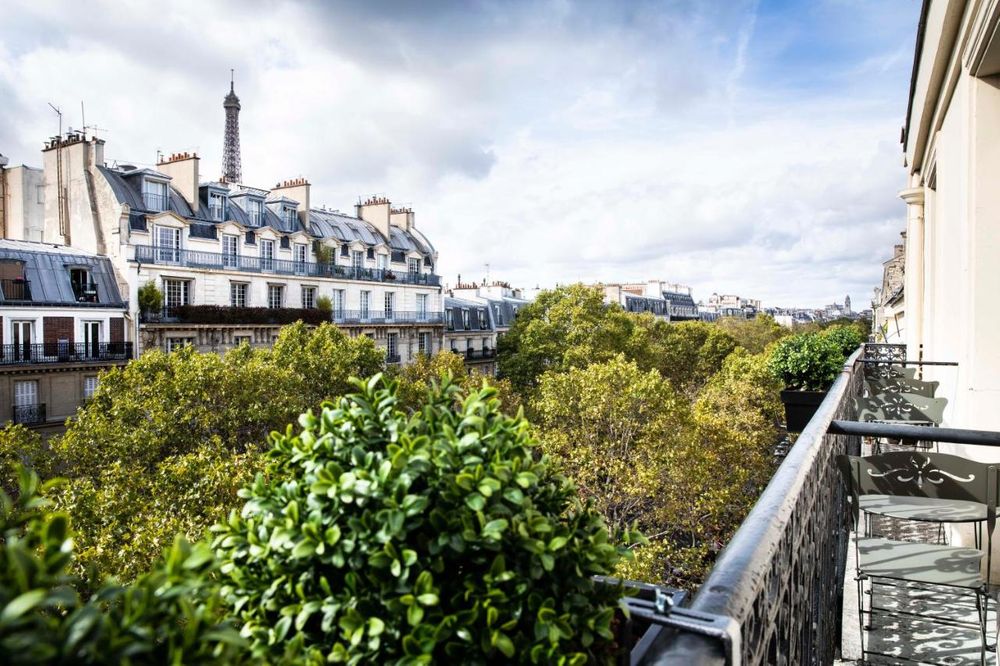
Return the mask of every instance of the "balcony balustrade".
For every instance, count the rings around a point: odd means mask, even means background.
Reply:
[[[343,325],[419,325],[438,326],[443,323],[443,313],[431,311],[407,311],[395,310],[389,313],[381,310],[354,310],[336,309],[331,312],[312,308],[274,308],[195,305],[167,306],[157,313],[144,313],[141,318],[144,323],[229,324],[260,325],[286,325],[301,320],[314,326],[327,321]]]
[[[252,256],[247,256],[189,250],[160,246],[136,245],[135,258],[137,262],[163,265],[281,275],[292,275],[349,280],[434,286],[440,286],[440,277],[436,275],[409,272],[336,265]]]
[[[398,354],[387,354],[386,359],[387,364],[399,364],[401,361],[401,356]]]
[[[133,356],[133,342],[76,343],[60,342],[21,344],[0,344],[0,366],[8,366],[38,364],[118,362],[130,360]]]
[[[467,360],[487,360],[495,357],[495,350],[486,348],[478,350],[474,349],[466,349],[465,356]]]
[[[41,404],[21,405],[12,405],[12,422],[16,424],[29,425],[35,425],[45,423],[46,419],[46,404],[42,403]]]

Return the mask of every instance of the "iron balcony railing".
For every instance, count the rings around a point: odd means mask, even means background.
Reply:
[[[399,364],[401,361],[401,356],[398,354],[387,354],[386,359],[387,364]]]
[[[387,269],[377,269],[251,256],[236,255],[180,249],[161,246],[136,245],[134,258],[139,262],[207,269],[234,270],[243,272],[353,280],[433,286],[440,286],[440,277],[436,275],[403,271],[398,272]]]
[[[646,664],[720,665],[727,663],[749,664],[832,664],[840,649],[844,577],[850,528],[846,494],[835,463],[838,454],[860,454],[860,435],[827,434],[832,422],[855,420],[854,398],[861,395],[863,376],[860,349],[850,358],[811,421],[792,446],[764,492],[716,562],[691,604],[680,610],[665,609],[659,620],[667,629],[642,661]]]
[[[16,424],[31,425],[40,424],[46,422],[46,404],[42,403],[41,404],[21,405],[12,405],[12,422]]]
[[[471,349],[466,349],[465,356],[467,360],[483,360],[495,358],[495,350],[486,348],[481,350]]]
[[[60,342],[20,344],[0,344],[0,366],[43,364],[127,361],[133,357],[133,342],[76,343]]]
[[[98,296],[97,286],[95,282],[91,282],[87,283],[76,283],[72,284],[75,300],[78,302],[93,303],[99,303]]]
[[[391,312],[380,311],[344,310],[334,310],[331,314],[331,319],[336,323],[355,324],[417,324],[440,325],[444,322],[443,312],[425,311],[405,311],[395,310]]]
[[[28,280],[20,278],[12,278],[0,279],[0,290],[5,301],[31,301],[31,297],[30,284]]]
[[[169,210],[169,199],[167,195],[149,192],[145,192],[143,195],[143,201],[145,206],[148,210],[157,212],[162,211]]]
[[[325,321],[346,325],[393,325],[408,324],[440,326],[443,322],[443,313],[438,311],[407,311],[395,310],[390,313],[380,310],[355,310],[335,309],[328,313],[315,308],[277,308],[222,306],[167,306],[156,312],[141,313],[141,322],[147,323],[236,324],[259,325],[286,325],[301,320],[308,324],[317,325]]]

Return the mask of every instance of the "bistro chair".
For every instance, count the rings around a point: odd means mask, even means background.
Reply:
[[[947,398],[934,398],[908,393],[881,393],[881,394],[855,398],[854,403],[858,421],[886,423],[902,423],[910,425],[939,426],[943,420],[943,412],[948,403]],[[931,448],[931,443],[922,443],[918,440],[905,440],[901,443],[921,448]],[[878,453],[881,449],[880,442],[877,438],[873,443],[873,452]]]
[[[967,592],[975,597],[981,643],[981,663],[985,664],[988,598],[993,533],[996,521],[998,478],[996,467],[957,456],[931,452],[895,451],[866,457],[838,456],[837,463],[848,488],[851,517],[855,532],[856,576],[863,663],[869,653],[865,646],[865,616],[872,622],[877,611],[890,616],[916,615],[939,624],[962,624],[962,619],[877,607],[875,592],[875,582],[900,583],[947,587],[958,593]],[[940,503],[940,518],[953,518],[971,510],[972,504],[985,506],[986,549],[900,541],[862,535],[857,528],[863,504],[861,498],[867,496],[888,496],[913,500],[933,500]],[[865,582],[870,586],[869,609],[864,609]],[[986,579],[980,574],[984,555],[986,560]],[[918,511],[927,512],[929,505],[923,504]]]
[[[898,378],[915,379],[917,371],[916,367],[907,367],[899,365],[894,365],[882,363],[868,363],[864,365],[863,373],[865,380],[881,378]]]
[[[939,385],[939,381],[924,381],[902,377],[878,377],[866,380],[866,387],[870,396],[875,396],[905,393],[924,397],[933,398]]]

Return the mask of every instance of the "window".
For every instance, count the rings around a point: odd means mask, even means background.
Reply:
[[[261,226],[263,223],[263,202],[256,199],[247,199],[247,211],[250,224],[254,226]]]
[[[344,314],[345,294],[345,290],[341,289],[335,289],[333,293],[332,303],[333,315],[336,318],[343,318]]]
[[[394,306],[395,296],[394,292],[386,292],[384,297],[385,313],[385,317],[389,319],[393,318],[394,314]]]
[[[274,240],[261,240],[260,248],[261,252],[261,269],[263,270],[270,271],[274,269]]]
[[[416,258],[410,258],[408,261],[408,271],[410,275],[418,275],[420,272],[420,260]]]
[[[347,245],[344,245],[340,246],[340,255],[343,257],[349,257],[350,255],[349,256],[350,251],[348,246]]]
[[[502,326],[504,322],[503,323],[503,319],[501,309],[499,305],[494,305],[494,309],[496,321],[498,326]]]
[[[447,309],[446,312],[447,326],[448,330],[454,330],[455,327],[454,310],[450,309]]]
[[[84,268],[69,268],[71,284],[74,294],[75,300],[79,302],[98,303],[98,297],[96,285],[93,281],[89,270]]]
[[[18,423],[36,423],[44,420],[44,413],[38,405],[38,384],[37,380],[14,381],[14,393],[13,422]]]
[[[89,358],[100,358],[101,333],[102,329],[102,322],[98,321],[86,321],[82,323],[85,355]]]
[[[366,253],[367,259],[372,260],[376,259],[375,258],[375,252],[373,247],[369,247],[368,249],[367,247]]]
[[[427,302],[428,298],[426,294],[417,294],[416,298],[417,310],[417,316],[420,321],[426,321],[427,317]]]
[[[352,265],[355,269],[359,269],[363,267],[364,263],[364,252],[356,250],[352,252]]]
[[[222,239],[223,266],[234,268],[238,266],[238,243],[239,237],[235,235],[231,235],[225,234]]]
[[[176,263],[180,261],[180,256],[181,230],[176,228],[156,226],[155,243],[158,249],[157,252],[157,263]]]
[[[487,312],[483,309],[479,309],[481,310],[477,310],[478,314],[479,326],[480,329],[488,329],[487,316]]]
[[[378,269],[383,270],[387,269],[388,265],[388,255],[382,253],[376,254],[376,265]]]
[[[244,344],[249,345],[252,343],[251,336],[247,335],[238,335],[234,336],[234,346],[239,346]]]
[[[247,297],[249,285],[247,283],[231,282],[230,287],[230,296],[231,306],[242,308],[247,306]]]
[[[304,274],[306,267],[306,258],[307,246],[304,244],[300,244],[296,243],[294,247],[294,268],[296,274]]]
[[[273,309],[280,308],[283,306],[284,285],[268,285],[268,307]]]
[[[226,215],[226,197],[224,193],[211,191],[210,190],[208,198],[210,216],[212,220],[221,221],[225,219]]]
[[[84,376],[83,395],[84,400],[90,400],[96,392],[99,384],[99,380],[98,376]]]
[[[398,353],[398,333],[387,333],[387,360],[391,362],[399,360]]]
[[[303,286],[301,291],[302,299],[302,308],[308,309],[312,309],[316,307],[316,297],[317,287],[307,287]]]
[[[160,182],[144,179],[142,187],[143,201],[147,210],[157,212],[167,210],[167,184],[164,182]]]
[[[423,354],[430,354],[431,351],[430,334],[431,333],[423,332],[418,334],[418,351]]]
[[[166,345],[166,351],[169,353],[179,350],[185,347],[194,345],[194,337],[171,337],[166,339],[165,343]]]
[[[34,325],[34,321],[12,321],[12,342],[14,347],[13,352],[16,360],[31,360],[33,357],[33,344],[34,337],[33,333]]]
[[[293,230],[297,228],[297,222],[298,220],[296,208],[290,207],[285,207],[283,210],[283,219],[288,230]]]
[[[470,330],[470,313],[468,309],[462,309],[462,314],[463,330]]]
[[[190,304],[190,286],[191,282],[187,280],[164,279],[164,303],[167,308],[172,308]]]
[[[369,317],[371,291],[360,291],[360,315],[362,319],[368,319]]]

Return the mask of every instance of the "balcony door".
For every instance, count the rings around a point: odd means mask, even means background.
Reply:
[[[180,262],[181,230],[169,227],[157,226],[156,231],[155,242],[157,249],[157,263],[164,263],[175,264]]]
[[[19,360],[30,361],[32,358],[32,346],[34,339],[33,333],[34,321],[12,321],[12,334],[13,352],[15,359]]]
[[[16,423],[35,423],[39,421],[38,406],[38,380],[14,381],[14,392],[13,421]]]
[[[100,357],[100,347],[102,328],[102,322],[98,321],[83,321],[84,353],[89,358],[95,359]]]

